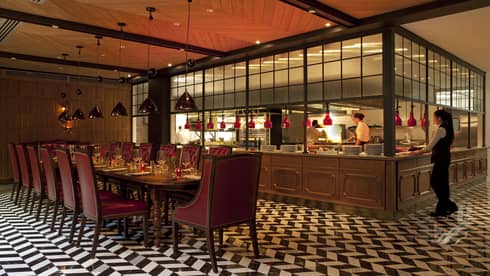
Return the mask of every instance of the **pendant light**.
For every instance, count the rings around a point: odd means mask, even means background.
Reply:
[[[186,38],[186,43],[184,51],[185,51],[185,61],[186,59],[185,68],[185,89],[183,94],[181,95],[176,104],[175,109],[180,111],[184,110],[189,111],[197,109],[197,107],[194,100],[190,94],[187,89],[187,79],[188,67],[194,64],[193,60],[188,58],[189,43],[190,23],[190,8],[192,0],[188,0],[187,11],[187,15]]]
[[[305,123],[306,128],[311,128],[312,126],[312,122],[308,114],[307,115]]]
[[[209,113],[209,120],[206,126],[207,129],[212,129],[210,130],[214,129],[214,124],[212,119],[212,115],[213,114]]]
[[[122,91],[121,87],[124,82],[125,82],[125,78],[121,76],[122,53],[122,51],[123,46],[122,43],[123,33],[124,35],[123,28],[127,25],[123,22],[118,22],[117,24],[120,28],[121,36],[120,34],[119,47],[119,55],[118,60],[119,66],[118,70],[119,87]],[[128,116],[128,113],[126,107],[121,103],[123,102],[118,102],[114,108],[112,109],[111,116],[115,117],[124,116]]]
[[[189,115],[187,114],[186,118],[186,122],[184,126],[184,129],[189,129],[187,130],[191,129],[191,124],[189,119]]]
[[[154,113],[158,112],[158,107],[154,101],[148,96],[143,102],[138,109],[138,113],[144,113],[142,114],[150,113]],[[151,63],[150,64],[151,52],[151,47],[150,43],[147,43],[147,75],[148,79],[151,79],[157,76],[157,72],[155,69],[150,67]],[[148,27],[148,36],[151,36],[151,23],[153,20],[153,13],[157,10],[153,7],[147,7],[146,10],[147,11],[149,15],[148,20],[149,18]]]
[[[64,80],[64,84],[63,91],[61,94],[62,100],[61,107],[61,111],[62,111],[58,116],[58,120],[64,129],[69,130],[71,129],[73,125],[71,121],[70,110],[70,104],[67,98],[67,87],[68,77],[65,73]],[[66,63],[66,59],[68,55],[68,54],[64,53],[60,54],[62,55],[65,65]]]
[[[254,119],[253,113],[250,114],[250,119],[248,123],[248,128],[250,129],[254,129],[256,125]]]
[[[286,129],[290,128],[291,124],[291,123],[288,116],[288,110],[286,107],[285,112],[281,125],[281,127]]]
[[[96,52],[97,58],[96,56],[97,64],[96,68],[97,78],[95,86],[96,93],[97,95],[98,89],[98,83],[101,82],[102,82],[102,78],[99,74],[98,66],[99,62],[99,53],[100,45],[101,45],[100,41],[102,38],[102,36],[95,36],[96,40],[96,44],[97,48],[96,47]],[[88,116],[90,119],[103,118],[103,114],[101,109],[97,105],[92,108],[93,109],[89,112]]]
[[[327,102],[326,107],[326,111],[325,116],[323,121],[323,125],[325,126],[329,126],[333,125],[333,121],[330,114],[329,108],[329,104]]]
[[[427,115],[425,111],[423,114],[423,116],[421,120],[421,127],[425,129],[427,126]]]
[[[200,119],[200,115],[198,112],[198,118],[196,122],[195,129],[195,130],[200,131],[202,128],[202,123]]]
[[[416,126],[417,122],[414,116],[414,111],[413,113],[414,105],[412,101],[411,105],[411,109],[410,113],[409,118],[407,121],[407,126],[412,127]]]
[[[77,108],[74,112],[72,116],[72,120],[76,121],[79,120],[84,120],[85,118],[84,114],[80,108]],[[80,67],[81,57],[81,51],[83,48],[83,46],[81,45],[76,45],[76,47],[78,51],[78,69],[77,67],[78,75],[78,80],[80,83],[81,79]],[[75,92],[77,96],[80,96],[82,94],[82,90],[79,88],[77,88]]]
[[[402,125],[402,121],[399,113],[399,102],[397,98],[397,100],[395,112],[395,126],[400,126]]]
[[[235,117],[234,128],[236,129],[240,129],[241,127],[240,116],[239,118],[238,112]]]
[[[269,129],[271,129],[273,125],[271,120],[270,115],[271,114],[267,113],[266,118],[264,124],[264,128]]]
[[[224,115],[223,113],[220,124],[220,129],[226,129],[226,124]]]

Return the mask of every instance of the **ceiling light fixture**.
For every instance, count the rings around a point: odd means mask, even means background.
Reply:
[[[327,27],[331,27],[331,23],[330,22],[326,22],[328,23],[325,23],[326,28]]]
[[[194,61],[188,57],[189,42],[190,24],[190,16],[191,6],[192,0],[188,0],[187,11],[187,18],[186,35],[185,56],[186,60],[185,67],[185,80],[184,85],[185,89],[183,93],[178,100],[175,106],[176,110],[185,111],[192,111],[197,109],[197,107],[194,100],[190,94],[187,89],[187,80],[188,68],[194,66]]]
[[[256,40],[255,42],[257,45],[261,44],[261,41],[260,40]]]
[[[78,79],[79,83],[81,80],[80,66],[81,56],[81,51],[83,48],[83,46],[81,45],[77,45],[76,47],[78,51],[78,65],[77,69]],[[79,107],[78,109],[76,109],[72,116],[72,120],[76,121],[79,120],[84,120],[85,118],[84,114]],[[78,96],[82,95],[82,90],[79,88],[77,88],[75,92],[76,95]]]
[[[99,70],[98,66],[99,62],[99,53],[100,45],[101,45],[100,41],[102,38],[102,36],[95,36],[96,40],[96,71],[97,77],[96,75],[95,92],[96,96],[98,93],[98,83],[103,81],[103,79],[99,74]],[[94,119],[103,118],[103,114],[101,109],[96,104],[89,113],[88,116],[90,119]]]
[[[206,9],[206,12],[211,13],[215,12],[214,11],[214,10],[215,9],[210,8]]]
[[[73,126],[71,119],[70,110],[70,103],[66,97],[67,97],[67,88],[68,76],[69,75],[65,74],[64,79],[64,85],[63,90],[61,94],[62,100],[61,107],[61,111],[62,111],[58,116],[58,120],[63,128],[64,129],[70,131]],[[66,64],[66,57],[67,59],[68,54],[64,53],[62,55],[64,63]]]
[[[12,57],[9,59],[13,60],[16,60],[16,57]]]
[[[171,67],[173,65],[170,63],[169,62],[168,67]]]
[[[316,13],[316,10],[314,8],[310,8],[309,7],[308,12],[312,14]]]
[[[52,28],[57,29],[60,27],[57,25],[51,25]]]
[[[125,78],[121,76],[122,53],[122,48],[123,50],[122,44],[124,33],[123,29],[126,25],[126,23],[122,22],[118,22],[117,24],[120,28],[121,35],[120,37],[119,44],[120,42],[119,49],[119,67],[117,71],[118,72],[119,86],[120,90],[122,91],[121,87],[126,80]],[[128,116],[128,114],[127,110],[123,104],[121,103],[123,102],[118,102],[114,107],[111,112],[111,116],[115,117],[124,116]]]

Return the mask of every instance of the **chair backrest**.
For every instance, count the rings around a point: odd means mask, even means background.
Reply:
[[[90,218],[97,219],[99,210],[99,205],[98,196],[96,188],[96,182],[94,174],[92,161],[89,155],[85,153],[79,152],[75,152],[75,156],[76,164],[78,172],[79,182],[81,193],[81,199],[82,207],[84,215]]]
[[[213,159],[212,174],[209,183],[209,187],[208,224],[214,226],[227,225],[247,221],[255,218],[257,196],[261,162],[261,155],[255,154],[240,154],[217,158]],[[207,159],[213,157],[205,157]]]
[[[232,151],[232,147],[226,146],[217,146],[213,147],[210,147],[208,151],[208,154],[212,156],[218,157],[231,155]]]
[[[23,145],[19,144],[15,146],[19,163],[19,166],[21,175],[22,185],[28,188],[31,184],[30,168],[26,153],[25,148]]]
[[[170,155],[176,156],[177,148],[175,144],[168,144],[166,145],[161,145],[160,147],[160,151],[162,152],[164,157],[166,158]]]
[[[110,147],[107,145],[101,145],[100,150],[100,155],[103,159],[104,158],[108,155],[110,151]]]
[[[42,189],[44,188],[43,185],[40,163],[38,158],[38,154],[36,148],[33,146],[27,146],[27,150],[29,158],[29,163],[31,168],[32,182],[33,188],[36,192],[41,193]]]
[[[120,149],[121,145],[121,143],[119,142],[114,142],[110,144],[109,153],[109,157],[113,158],[117,150],[118,151]]]
[[[72,165],[69,153],[63,149],[59,149],[55,151],[58,161],[58,165],[60,173],[61,185],[62,185],[63,197],[64,205],[73,209],[76,207],[78,202],[76,200],[78,191],[76,187],[76,183],[73,177],[72,170]]]
[[[44,174],[46,183],[48,198],[53,201],[58,201],[59,191],[59,183],[56,174],[53,159],[49,149],[43,147],[39,149],[40,156],[44,170]]]
[[[10,160],[13,177],[14,183],[19,183],[20,181],[20,171],[19,164],[15,147],[15,145],[11,143],[8,144],[9,158]]]
[[[193,168],[198,169],[199,165],[201,151],[201,147],[198,145],[185,145],[182,147],[182,151],[179,164],[189,163],[189,167]]]
[[[122,158],[125,162],[129,162],[131,160],[134,147],[134,143],[130,142],[124,142],[122,146]]]
[[[148,143],[141,143],[139,147],[139,148],[143,162],[148,163],[150,162],[151,152],[152,148],[152,144]]]

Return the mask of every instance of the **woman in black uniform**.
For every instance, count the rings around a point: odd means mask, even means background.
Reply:
[[[433,119],[435,125],[440,125],[431,141],[424,149],[414,152],[414,154],[420,154],[432,151],[431,162],[434,164],[431,176],[431,186],[438,198],[438,203],[435,212],[431,212],[431,216],[448,216],[457,211],[458,209],[457,205],[450,200],[449,175],[449,169],[451,158],[450,148],[454,140],[454,132],[451,112],[450,113],[444,110],[436,110]]]

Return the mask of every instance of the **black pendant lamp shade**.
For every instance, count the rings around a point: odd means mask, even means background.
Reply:
[[[82,109],[79,109],[75,110],[75,111],[72,116],[72,120],[84,120],[85,118],[84,113],[80,110]]]
[[[103,114],[101,109],[97,106],[96,106],[89,112],[88,116],[90,119],[103,118]]]
[[[115,117],[124,116],[128,116],[128,114],[127,110],[121,102],[118,102],[111,112],[111,116]]]
[[[182,110],[189,111],[197,109],[196,105],[194,100],[190,94],[186,89],[185,91],[178,100],[176,104],[176,110]]]
[[[152,99],[148,97],[144,101],[141,105],[138,110],[138,113],[154,113],[158,112],[158,108],[156,104]]]
[[[60,113],[58,117],[58,121],[62,122],[63,123],[64,123],[71,120],[71,118],[69,114],[68,110],[66,110],[61,113]]]

